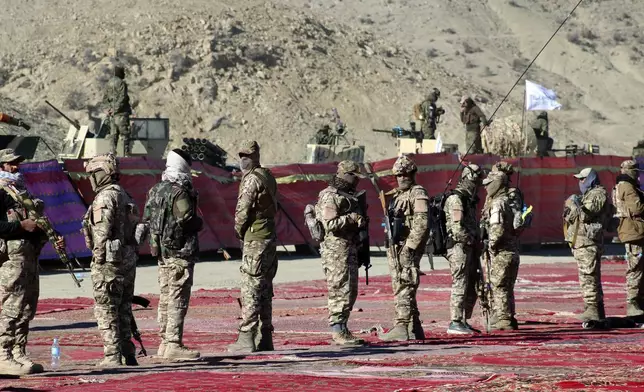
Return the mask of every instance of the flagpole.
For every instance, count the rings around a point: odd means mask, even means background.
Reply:
[[[524,97],[522,105],[522,109],[521,128],[521,134],[524,138],[524,152],[525,150],[526,152],[528,143],[524,125],[525,119],[526,110],[527,102],[527,90],[526,83],[524,83]]]

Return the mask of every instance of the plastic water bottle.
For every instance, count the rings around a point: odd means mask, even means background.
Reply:
[[[53,343],[51,347],[51,369],[55,369],[59,368],[60,364],[60,348],[58,340],[58,338],[54,338]]]

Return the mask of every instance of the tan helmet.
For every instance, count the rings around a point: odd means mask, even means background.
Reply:
[[[481,169],[478,165],[474,164],[469,164],[464,166],[464,168],[461,174],[461,180],[465,180],[476,181],[480,180],[480,179],[482,175],[483,174]]]
[[[115,156],[111,153],[108,153],[95,156],[88,161],[84,163],[85,171],[90,174],[99,171],[104,171],[107,175],[111,176],[118,173],[118,164]]]
[[[401,155],[395,162],[392,169],[392,173],[397,176],[403,174],[411,174],[417,172],[417,166],[412,159],[405,155]]]
[[[500,161],[496,163],[492,166],[492,171],[497,171],[505,173],[507,176],[511,176],[514,172],[514,168],[512,164],[508,162],[504,161]]]

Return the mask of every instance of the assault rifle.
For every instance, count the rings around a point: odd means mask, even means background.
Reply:
[[[386,242],[385,246],[388,248],[395,262],[396,268],[400,269],[400,263],[396,246],[393,236],[393,226],[392,226],[387,208],[384,192],[381,190],[379,193],[379,197],[383,211],[384,217],[384,226],[386,238]]]
[[[490,331],[490,307],[491,285],[490,278],[491,260],[488,247],[488,239],[486,227],[481,226],[481,241],[477,241],[477,245],[475,257],[478,261],[478,269],[476,287],[477,296],[479,297],[483,315],[485,319],[486,331],[488,334]],[[481,261],[481,252],[486,264],[486,271],[484,271]]]
[[[142,355],[147,356],[147,353],[142,341],[141,334],[139,330],[134,317],[132,313],[130,313],[131,317],[131,332],[133,337],[139,344],[141,348],[139,355],[144,354]],[[132,304],[134,304],[144,307],[142,308],[147,308],[151,302],[149,300],[143,297],[139,296],[133,296],[132,300]]]
[[[31,198],[26,197],[26,193],[18,191],[15,187],[8,185],[3,187],[12,198],[26,210],[28,217],[32,218],[40,229],[46,234],[48,240],[52,245],[62,263],[64,264],[77,287],[81,287],[80,281],[74,273],[74,267],[68,256],[64,245],[60,246],[61,239],[64,241],[63,237],[59,233],[55,231],[51,222],[46,215],[39,212]],[[73,258],[76,264],[82,268],[81,264],[75,256]]]
[[[362,190],[355,195],[358,201],[360,213],[367,221],[367,226],[359,231],[359,239],[360,243],[357,256],[359,266],[364,266],[365,270],[366,286],[369,282],[369,275],[368,271],[371,267],[370,256],[370,246],[369,231],[367,208],[366,191]]]

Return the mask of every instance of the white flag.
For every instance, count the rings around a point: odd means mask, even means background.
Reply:
[[[436,143],[435,152],[438,153],[442,152],[442,141],[440,133],[439,132],[437,136]]]
[[[557,97],[555,92],[535,83],[526,80],[525,93],[525,100],[526,110],[530,111],[535,110],[545,110],[545,111],[561,109],[562,105],[557,102]]]

